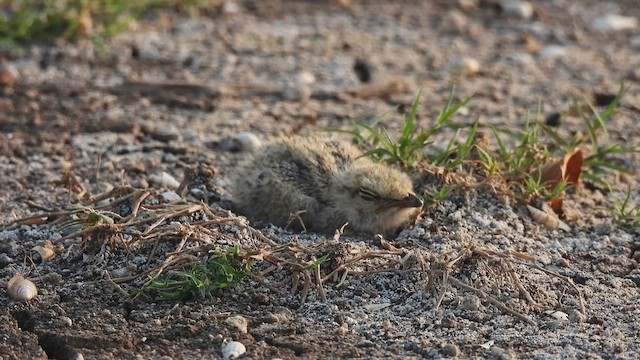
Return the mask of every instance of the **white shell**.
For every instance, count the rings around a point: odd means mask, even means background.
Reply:
[[[222,344],[221,350],[223,359],[234,359],[239,357],[246,352],[246,347],[240,342],[234,341],[226,342]]]
[[[536,208],[529,205],[526,206],[530,214],[534,221],[550,229],[560,229],[570,233],[571,228],[565,223],[558,218],[553,211],[547,212]]]
[[[34,283],[26,279],[20,274],[15,274],[9,281],[7,285],[7,292],[10,298],[17,301],[28,301],[34,298],[37,294],[37,289]]]

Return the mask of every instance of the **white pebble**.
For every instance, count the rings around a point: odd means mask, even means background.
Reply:
[[[557,320],[568,321],[569,319],[569,315],[561,311],[553,310],[548,310],[544,312],[546,314],[553,318]]]
[[[313,73],[312,73],[308,71],[300,71],[296,76],[296,82],[301,85],[310,85],[316,82],[316,78]]]
[[[234,341],[226,342],[222,344],[221,350],[223,359],[234,359],[239,357],[246,352],[246,347],[240,342]]]
[[[250,151],[254,150],[258,148],[262,145],[261,140],[254,134],[250,132],[240,132],[233,137],[232,140],[234,146],[243,151]]]
[[[504,10],[506,14],[513,15],[519,17],[523,19],[528,19],[532,17],[534,11],[533,7],[530,2],[524,1],[503,1],[501,5],[502,9]]]
[[[471,76],[476,75],[480,70],[480,63],[476,59],[469,57],[460,57],[462,58],[457,58],[452,61],[448,68],[448,71],[453,74]]]
[[[170,189],[176,189],[180,186],[180,182],[176,180],[173,176],[164,171],[160,174],[153,174],[149,176],[149,181],[161,187],[164,187]]]
[[[590,26],[593,30],[604,31],[616,31],[632,29],[637,27],[638,21],[635,17],[625,16],[614,14],[608,14],[596,18],[591,22]]]
[[[567,52],[567,50],[565,47],[557,45],[551,45],[545,47],[539,51],[538,56],[541,59],[553,59],[565,56]]]
[[[240,13],[241,9],[239,5],[234,1],[230,1],[228,0],[226,1],[225,1],[222,7],[222,13],[226,15],[234,15]]]

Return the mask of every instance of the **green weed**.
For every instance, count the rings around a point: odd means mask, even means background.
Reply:
[[[630,187],[626,193],[626,197],[622,200],[615,200],[614,218],[617,223],[623,226],[634,227],[640,227],[640,206],[631,207],[630,201],[632,192]]]
[[[154,291],[161,297],[167,299],[186,299],[196,297],[204,298],[210,296],[217,290],[226,288],[240,282],[249,272],[253,264],[252,260],[243,261],[240,256],[237,248],[232,248],[227,254],[219,251],[211,253],[199,262],[191,265],[190,268],[182,271],[171,271],[165,279],[156,281],[150,284],[145,290],[150,290]]]
[[[583,174],[584,178],[600,185],[605,185],[604,176],[613,171],[634,174],[634,169],[615,163],[610,157],[640,151],[640,149],[627,147],[620,144],[611,144],[607,124],[613,116],[615,110],[630,87],[622,84],[614,99],[604,110],[600,111],[586,98],[586,107],[590,112],[585,112],[585,107],[574,104],[573,108],[582,121],[584,128],[577,131],[573,136],[568,139],[560,135],[551,127],[541,124],[541,129],[561,148],[567,153],[580,146],[588,144],[590,149],[590,155],[586,157],[584,162],[585,170]]]
[[[187,12],[192,13],[205,4],[207,0],[139,0],[135,1],[123,0],[63,0],[59,1],[39,0],[5,0],[0,2],[0,45],[14,45],[23,44],[35,41],[44,41],[59,38],[70,40],[84,36],[88,36],[96,39],[109,37],[127,30],[134,21],[147,12],[170,7],[177,7]]]
[[[375,161],[385,161],[398,164],[407,168],[413,167],[417,162],[425,160],[426,156],[423,150],[431,137],[446,127],[454,127],[451,117],[470,101],[471,97],[466,99],[459,103],[453,105],[453,90],[445,106],[431,127],[424,131],[417,131],[416,119],[421,93],[417,95],[409,114],[403,122],[400,134],[395,140],[383,127],[378,127],[359,121],[352,121],[353,129],[349,130],[333,129],[327,131],[346,133],[352,135],[357,143],[366,149],[364,156],[369,156]]]

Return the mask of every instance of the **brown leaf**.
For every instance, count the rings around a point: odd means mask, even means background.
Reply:
[[[553,191],[557,186],[564,182],[569,186],[575,186],[579,184],[581,174],[584,161],[584,157],[583,150],[578,148],[573,152],[564,156],[563,158],[553,163],[544,166],[541,170],[541,181],[549,191]],[[562,207],[562,198],[560,198],[551,200],[549,205],[555,212],[559,212]]]
[[[564,181],[571,186],[575,186],[579,183],[579,179],[581,174],[584,161],[584,157],[582,149],[577,149],[573,152],[566,155],[562,159],[543,167],[541,171],[541,182],[546,185],[547,189],[552,190],[557,186]]]

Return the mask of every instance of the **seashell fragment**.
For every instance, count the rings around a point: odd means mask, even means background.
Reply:
[[[56,254],[54,250],[51,248],[51,244],[49,243],[48,245],[42,246],[38,245],[31,249],[35,251],[40,255],[40,258],[42,262],[46,262],[50,261],[54,258]]]
[[[9,281],[7,285],[7,292],[10,298],[17,301],[29,301],[34,298],[37,294],[37,289],[34,283],[19,274],[15,274]]]
[[[571,228],[565,223],[558,218],[556,214],[552,211],[545,211],[541,210],[527,204],[527,208],[530,214],[534,221],[552,230],[555,229],[560,229],[570,233]]]
[[[222,344],[221,350],[223,359],[235,359],[239,357],[246,352],[246,347],[240,342],[234,341],[226,342]]]

